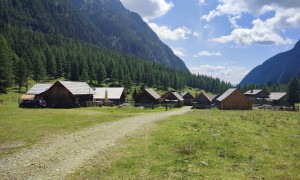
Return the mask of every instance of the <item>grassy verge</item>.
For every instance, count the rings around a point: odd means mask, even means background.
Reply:
[[[124,109],[116,107],[96,107],[90,108],[68,109],[36,109],[18,108],[18,99],[21,95],[10,91],[7,95],[0,95],[1,102],[0,105],[0,157],[4,155],[10,154],[21,148],[29,146],[36,143],[44,138],[48,136],[73,132],[97,124],[118,120],[124,118],[146,113],[165,111],[165,108],[159,108],[152,110],[147,110],[136,108],[132,108]]]
[[[300,179],[299,171],[300,167],[300,123],[300,112],[262,111],[230,111],[208,110],[195,110],[191,113],[175,117],[161,122],[149,132],[143,132],[137,136],[127,139],[122,146],[115,150],[105,157],[101,156],[91,164],[73,174],[69,179],[75,179],[79,178],[86,179]]]

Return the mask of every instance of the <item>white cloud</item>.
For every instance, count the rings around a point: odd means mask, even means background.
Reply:
[[[128,9],[134,12],[136,12],[146,20],[153,19],[160,17],[166,14],[170,9],[174,7],[174,5],[172,2],[168,2],[164,0],[121,0],[122,4]]]
[[[235,66],[229,66],[231,67],[221,66],[203,65],[195,67],[193,67],[189,68],[192,73],[197,74],[203,74],[208,76],[217,77],[225,81],[230,82],[233,84],[238,84],[245,76],[245,75],[249,73],[249,69],[248,71],[245,67]]]
[[[292,44],[292,40],[291,40],[287,38],[285,39],[278,34],[273,28],[267,27],[266,28],[266,24],[262,21],[258,19],[257,19],[253,21],[253,28],[249,29],[245,28],[237,28],[232,31],[230,35],[220,37],[212,39],[212,41],[223,43],[231,42],[232,41],[238,44],[242,44],[249,45],[253,44],[253,43],[266,45],[271,44],[278,44],[276,45],[283,44]]]
[[[200,18],[209,22],[216,17],[225,15],[227,16],[234,29],[229,35],[224,36],[213,39],[213,41],[219,42],[223,43],[232,41],[239,44],[244,44],[249,45],[253,43],[264,44],[290,44],[293,42],[289,39],[281,37],[281,33],[286,29],[293,28],[300,28],[300,0],[287,0],[283,1],[273,0],[253,0],[249,1],[243,0],[219,0],[219,5],[215,9]],[[249,28],[244,28],[239,25],[237,21],[239,19],[246,14],[250,14],[255,16],[257,18],[252,21],[253,27]],[[264,21],[260,19],[260,16],[268,12],[275,12],[275,15],[265,20]]]
[[[154,23],[152,23],[148,22],[148,24],[152,29],[159,37],[160,38],[166,40],[174,40],[172,41],[188,39],[188,35],[192,33],[191,30],[185,27],[181,27],[173,30],[169,27],[167,26],[160,26]]]
[[[177,48],[171,48],[175,55],[177,55],[179,57],[184,57],[185,55],[185,49],[183,47],[179,47]]]
[[[200,6],[205,5],[205,0],[199,0],[199,4]]]
[[[196,37],[200,37],[200,33],[195,31],[194,33],[193,31],[193,36]]]
[[[221,53],[219,52],[212,52],[206,51],[202,51],[193,56],[196,57],[194,58],[205,56],[221,56]]]

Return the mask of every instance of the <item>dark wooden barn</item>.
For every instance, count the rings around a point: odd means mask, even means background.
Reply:
[[[162,103],[160,104],[172,107],[182,107],[184,104],[184,99],[176,92],[169,91],[167,92],[163,95],[162,94],[161,100],[162,98]]]
[[[193,105],[193,108],[198,109],[207,109],[211,108],[213,103],[209,96],[208,97],[205,93],[201,92],[195,97]]]
[[[60,81],[58,81],[52,85],[49,89],[38,95],[44,99],[49,107],[68,108],[77,107],[82,106],[85,102],[94,100],[93,99],[93,94],[95,93],[94,91],[87,83],[83,82]]]
[[[252,89],[254,90],[250,90],[244,93],[245,96],[249,98],[252,102],[254,104],[264,104],[266,99],[270,97],[269,96],[270,94],[264,90],[256,89]]]
[[[193,106],[194,97],[191,93],[187,92],[183,92],[185,93],[182,93],[182,97],[184,100],[184,105],[189,106]]]
[[[149,89],[145,89],[138,94],[137,95],[134,100],[135,100],[135,106],[141,106],[151,108],[149,107],[153,108],[158,107],[158,106],[160,102],[160,95],[156,94],[158,93],[153,90],[154,89],[148,88]]]
[[[220,109],[229,110],[233,110],[237,109],[242,110],[247,110],[252,109],[252,103],[250,99],[248,98],[242,93],[237,89],[233,88],[229,89],[217,99],[217,104],[219,108]]]
[[[286,92],[271,92],[269,96],[269,98],[267,98],[267,102],[269,103],[266,103],[274,106],[284,106],[288,105],[288,103],[286,99],[287,92],[286,94]]]

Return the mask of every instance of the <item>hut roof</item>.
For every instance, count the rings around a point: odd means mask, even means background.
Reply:
[[[160,95],[158,95],[156,91],[155,92],[152,88],[148,88],[144,90],[155,99],[157,100],[160,99]]]
[[[211,103],[212,101],[212,99],[207,95],[203,92],[200,92],[195,99],[196,103],[199,97],[204,97],[205,99]],[[202,99],[203,99],[204,98],[202,98]]]
[[[228,97],[230,95],[237,89],[235,88],[231,88],[229,89],[218,98],[217,97],[217,101],[222,101]]]
[[[162,96],[166,99],[167,99],[167,98],[170,94],[174,96],[176,96],[174,97],[180,101],[184,101],[184,100],[181,95],[177,92],[173,91],[170,91],[166,93]]]
[[[31,95],[25,94],[21,96],[20,100],[33,100],[35,97],[35,95]]]
[[[172,92],[177,99],[181,101],[185,101],[184,100],[181,95],[177,92]]]
[[[211,94],[213,95],[207,95],[208,98],[212,101],[219,95]]]
[[[91,94],[95,94],[95,91],[85,82],[81,82],[65,81],[57,81],[60,83],[74,95],[82,95]]]
[[[273,100],[279,100],[283,98],[287,93],[285,92],[271,92],[268,99]]]
[[[261,92],[262,91],[264,90],[258,89],[252,89],[254,90],[249,90],[243,94],[248,95],[255,95]]]
[[[105,93],[107,89],[108,100],[109,99],[120,99],[125,89],[123,88],[125,87],[115,87],[111,88],[107,87],[102,87],[104,88],[94,88],[95,90],[94,99],[104,99],[105,97]]]
[[[187,92],[183,92],[181,95],[182,97],[186,97],[184,96],[189,95],[194,98],[194,97],[191,93]]]
[[[47,90],[53,85],[51,84],[35,84],[30,90],[25,93],[28,95],[36,95],[46,91]]]

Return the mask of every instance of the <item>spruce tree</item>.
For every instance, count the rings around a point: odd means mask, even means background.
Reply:
[[[97,72],[97,78],[98,84],[104,83],[103,82],[105,79],[107,75],[106,70],[102,62],[100,60],[99,65]]]
[[[287,100],[289,104],[293,106],[293,110],[295,110],[295,103],[300,102],[300,83],[298,78],[294,77],[290,80],[290,81],[288,85],[287,94]]]
[[[19,92],[21,92],[21,87],[25,86],[28,80],[28,74],[27,65],[24,60],[23,58],[20,58],[16,64],[14,70],[15,80],[18,85]]]
[[[5,38],[1,35],[0,36],[0,87],[1,91],[5,92],[5,89],[11,86],[13,82],[13,62],[15,58],[13,57],[17,56],[10,50],[8,46]]]

